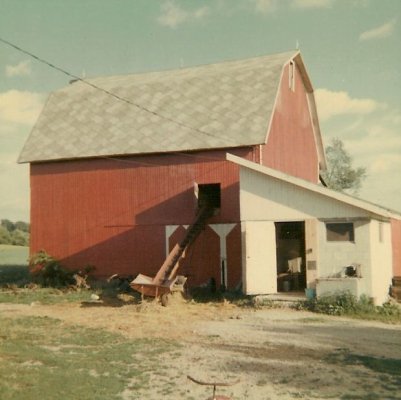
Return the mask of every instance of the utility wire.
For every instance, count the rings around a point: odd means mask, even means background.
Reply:
[[[9,46],[15,49],[52,68],[70,77],[87,85],[108,95],[113,97],[118,100],[126,103],[151,114],[164,119],[177,125],[197,132],[211,137],[218,138],[214,135],[197,128],[192,127],[181,122],[160,114],[146,107],[140,105],[118,95],[108,90],[94,84],[85,79],[73,74],[62,68],[57,66],[38,56],[0,37],[0,41]]]
[[[128,100],[94,84],[53,64],[18,46],[0,37],[0,42],[1,42],[11,47],[54,69],[70,77],[106,94],[113,97],[118,100],[126,103],[152,114],[191,130],[216,138],[216,136],[196,128],[191,127],[173,119],[159,114],[142,106]],[[128,160],[117,157],[103,156],[98,158],[109,160],[116,162],[150,166],[159,165],[154,163],[134,160]],[[218,157],[189,154],[185,152],[177,152],[177,153],[185,156],[216,161],[222,161],[225,159]],[[107,221],[101,221],[101,223],[96,224],[93,226],[86,229],[84,233],[97,229],[101,226],[108,227]],[[125,211],[116,216],[113,216],[114,218],[126,215]],[[221,164],[211,168],[214,170],[221,168]],[[208,173],[204,172],[200,176],[206,175]],[[136,224],[132,225],[136,227]]]

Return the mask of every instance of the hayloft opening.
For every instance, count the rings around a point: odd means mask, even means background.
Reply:
[[[199,192],[198,195],[198,207],[201,208],[205,206],[212,207],[210,208],[220,209],[221,205],[221,188],[219,183],[212,184],[199,184],[198,187]]]

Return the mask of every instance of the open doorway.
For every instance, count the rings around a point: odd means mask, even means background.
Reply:
[[[212,184],[198,184],[198,207],[201,208],[206,205],[212,207],[216,209],[220,209],[221,205],[221,188],[219,183]]]
[[[277,274],[277,288],[278,292],[298,291],[302,291],[306,288],[305,235],[305,225],[304,221],[296,221],[292,222],[275,222],[276,240]]]

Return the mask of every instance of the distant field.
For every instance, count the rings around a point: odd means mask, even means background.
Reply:
[[[28,263],[29,251],[29,247],[21,246],[4,245],[0,245],[0,266],[7,265],[27,265]]]

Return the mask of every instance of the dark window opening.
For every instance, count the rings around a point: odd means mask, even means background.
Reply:
[[[354,242],[354,223],[326,223],[326,235],[327,241],[345,241]]]
[[[211,207],[219,209],[221,206],[221,191],[220,184],[199,184],[198,208],[201,208],[205,206]]]

